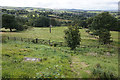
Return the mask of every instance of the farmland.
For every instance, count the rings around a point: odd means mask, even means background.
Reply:
[[[118,46],[120,46],[120,43],[118,39],[120,20],[120,19],[117,11],[90,10],[72,9],[54,9],[44,8],[22,7],[10,7],[2,6],[2,20],[0,20],[1,23],[0,34],[2,37],[2,78],[117,78],[119,74],[118,73]]]
[[[111,31],[111,36],[112,34],[113,41],[111,44],[105,45],[100,45],[95,37],[90,35],[85,31],[87,29],[80,29],[81,36],[82,42],[81,40],[81,45],[77,47],[75,51],[71,50],[70,49],[69,47],[65,46],[56,46],[56,47],[48,45],[40,44],[35,44],[31,42],[17,41],[11,40],[7,40],[3,41],[2,48],[2,77],[5,78],[97,78],[97,75],[93,75],[95,74],[93,73],[98,74],[99,72],[103,74],[105,71],[105,74],[109,76],[110,75],[112,74],[115,77],[119,76],[118,75],[118,49],[117,51],[118,43],[118,32],[114,31]],[[9,32],[8,30],[2,29],[3,32],[1,32],[2,36],[16,37],[29,38],[36,38],[54,41],[60,42],[64,42],[64,30],[68,27],[62,26],[60,27],[53,27],[52,29],[52,33],[49,33],[49,28],[34,28],[34,27],[28,30],[19,32]],[[25,61],[24,59],[25,57],[34,58],[38,58],[42,60],[43,61],[34,62],[36,61]],[[97,67],[99,66],[100,68],[98,69]]]

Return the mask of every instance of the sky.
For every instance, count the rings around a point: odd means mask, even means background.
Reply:
[[[0,6],[6,6],[21,7],[37,7],[44,8],[59,9],[77,9],[92,10],[118,10],[118,4],[119,0],[0,0]]]

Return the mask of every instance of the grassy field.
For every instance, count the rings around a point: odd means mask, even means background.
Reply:
[[[7,31],[5,33],[3,32],[2,36],[6,36],[17,37],[30,38],[34,38],[47,39],[47,40],[50,39],[56,41],[64,41],[64,30],[68,27],[61,26],[63,27],[53,27],[52,29],[52,33],[49,32],[49,28],[33,28],[26,31],[16,32],[9,32],[9,29],[7,29],[7,30],[3,28],[3,29],[0,30],[2,31]],[[88,36],[90,35],[86,33],[85,30],[86,29],[80,29],[81,34],[81,38],[84,39],[89,39],[94,37]],[[111,35],[114,41],[118,41],[118,32],[114,31],[111,31]]]
[[[48,78],[52,77],[59,78],[94,78],[99,77],[99,73],[101,73],[100,77],[101,76],[103,77],[105,73],[109,77],[112,73],[116,78],[118,74],[118,55],[117,45],[118,39],[117,41],[118,33],[119,32],[111,32],[114,42],[112,44],[108,45],[101,45],[99,44],[97,39],[85,32],[85,29],[80,29],[82,41],[81,44],[79,47],[77,47],[76,51],[71,51],[69,47],[55,47],[46,45],[36,44],[26,42],[14,41],[7,40],[3,42],[2,47],[2,73],[3,77],[12,78],[29,78],[27,77],[34,78],[43,78],[41,77]],[[64,41],[64,35],[63,31],[67,28],[65,27],[53,27],[52,29],[52,33],[49,33],[49,28],[33,28],[29,30],[20,32],[2,32],[2,36],[21,37],[47,39],[47,40],[50,39],[54,41]],[[34,58],[39,58],[43,61],[34,62],[36,61],[24,61],[25,57]]]

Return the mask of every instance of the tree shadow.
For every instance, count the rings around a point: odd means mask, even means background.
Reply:
[[[0,32],[12,32],[10,31],[0,30]],[[14,32],[19,32],[15,30],[16,31],[11,31]]]

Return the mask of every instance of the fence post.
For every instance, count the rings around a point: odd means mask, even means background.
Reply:
[[[60,42],[60,46],[62,46],[62,44],[64,43]]]
[[[50,39],[49,41],[49,46],[50,44]]]
[[[14,40],[16,40],[16,37],[14,37]]]
[[[28,37],[28,42],[30,42],[30,39]]]
[[[8,39],[9,41],[9,36]]]
[[[36,43],[38,43],[38,38],[36,38]]]
[[[21,40],[22,41],[23,41],[22,37]]]

